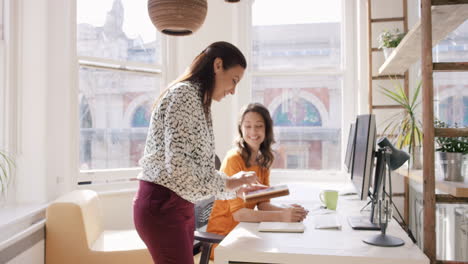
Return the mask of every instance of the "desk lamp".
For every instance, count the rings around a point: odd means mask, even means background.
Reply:
[[[390,153],[390,159],[386,161],[388,165],[391,170],[395,170],[399,168],[410,158],[409,154],[404,151],[395,148],[389,140],[385,137],[384,137],[380,139],[379,139],[377,143],[379,147],[384,148],[388,148],[391,150],[387,153]]]
[[[382,157],[389,168],[388,172],[389,182],[389,193],[386,194],[385,186],[386,178],[385,180],[386,169],[383,170],[382,181],[383,186],[381,199],[377,200],[379,222],[381,229],[381,234],[375,235],[364,240],[365,243],[372,245],[386,247],[395,247],[404,245],[404,241],[402,239],[392,236],[386,234],[386,230],[389,220],[391,217],[392,196],[391,177],[391,170],[395,170],[402,166],[410,158],[409,154],[401,150],[395,148],[386,137],[380,139],[377,143],[380,148],[384,153]],[[387,194],[388,196],[389,200],[385,199]]]

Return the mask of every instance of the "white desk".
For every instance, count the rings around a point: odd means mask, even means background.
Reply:
[[[239,262],[256,263],[280,263],[303,264],[317,263],[338,264],[348,263],[365,264],[392,264],[397,263],[401,264],[412,263],[428,264],[429,260],[418,247],[408,237],[395,220],[391,221],[386,233],[400,238],[405,241],[405,246],[390,248],[372,246],[364,243],[362,240],[381,231],[364,231],[352,230],[347,221],[347,215],[361,215],[360,210],[367,202],[358,200],[356,195],[352,196],[339,196],[337,211],[340,217],[342,230],[318,230],[314,228],[314,217],[310,214],[304,222],[306,229],[304,233],[266,233],[257,231],[258,223],[240,223],[220,244],[215,250],[215,264],[223,264]],[[286,203],[298,202],[308,209],[313,209],[319,207],[318,196],[320,189],[332,189],[334,185],[323,184],[289,184],[291,195],[273,200],[271,202]]]

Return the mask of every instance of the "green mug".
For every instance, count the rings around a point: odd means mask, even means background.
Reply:
[[[325,208],[332,210],[336,210],[338,198],[338,191],[334,190],[324,190],[320,193],[319,197],[323,205],[327,207]]]

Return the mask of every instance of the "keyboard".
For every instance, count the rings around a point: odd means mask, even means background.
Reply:
[[[327,214],[317,215],[313,216],[314,225],[316,229],[341,229],[341,223],[339,217],[336,213],[332,214]]]

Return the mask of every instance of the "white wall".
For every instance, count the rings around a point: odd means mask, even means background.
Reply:
[[[19,95],[18,100],[18,125],[19,135],[17,143],[17,174],[15,179],[17,188],[17,201],[26,202],[33,198],[43,201],[47,200],[47,190],[46,186],[49,181],[46,172],[46,144],[45,140],[47,124],[46,114],[47,96],[47,66],[43,63],[47,61],[47,21],[46,17],[47,11],[47,0],[39,0],[37,1],[18,1],[19,11],[19,23],[18,32],[20,40],[19,44],[18,73],[18,77],[19,81],[18,86]]]
[[[70,190],[71,179],[78,170],[75,160],[78,160],[77,151],[78,140],[73,137],[72,129],[77,129],[76,120],[77,107],[74,74],[74,31],[70,22],[70,17],[75,15],[72,1],[50,0],[18,0],[16,3],[18,7],[18,36],[19,40],[18,55],[18,121],[18,139],[16,143],[17,154],[16,201],[20,203],[43,202],[50,201],[63,192]]]

